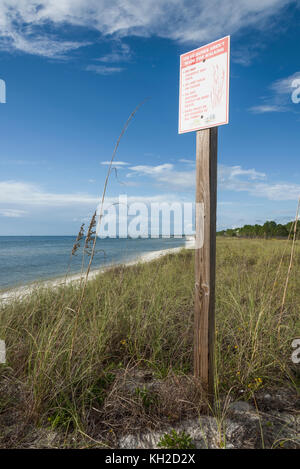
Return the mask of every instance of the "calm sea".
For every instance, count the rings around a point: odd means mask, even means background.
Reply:
[[[71,250],[76,237],[67,236],[0,236],[0,289],[4,289],[21,285],[25,285],[38,280],[45,280],[65,275],[69,263]],[[98,239],[96,245],[96,253],[93,263],[93,269],[97,269],[104,266],[129,261],[134,259],[145,253],[165,249],[179,247],[185,245],[185,238],[160,238],[158,239]],[[82,259],[81,250],[72,258],[70,273],[80,273]]]

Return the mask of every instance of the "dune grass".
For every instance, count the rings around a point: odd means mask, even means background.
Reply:
[[[77,284],[54,289],[40,288],[22,300],[4,304],[0,307],[0,337],[5,340],[7,347],[7,364],[0,366],[0,412],[18,411],[26,421],[55,428],[62,427],[66,433],[78,431],[82,434],[92,434],[91,427],[95,427],[95,412],[101,425],[101,419],[109,420],[109,407],[106,403],[119,373],[130,366],[149,371],[160,380],[166,380],[171,376],[188,376],[192,374],[194,257],[192,250],[183,250],[179,253],[167,255],[150,263],[127,267],[116,267],[88,282],[86,286],[84,300],[81,304],[82,291]],[[250,399],[259,388],[289,386],[299,390],[299,372],[291,360],[291,341],[300,334],[299,306],[300,302],[300,256],[297,242],[283,310],[282,301],[290,259],[290,247],[283,253],[288,241],[267,240],[217,239],[216,323],[216,399],[218,404],[229,393],[236,398]],[[151,395],[144,389],[137,388],[136,397],[149,410],[152,404]]]

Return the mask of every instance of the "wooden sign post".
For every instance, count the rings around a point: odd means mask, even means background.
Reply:
[[[195,256],[195,303],[194,326],[194,371],[195,377],[200,378],[202,385],[206,389],[211,402],[214,391],[214,342],[215,320],[215,287],[216,253],[216,223],[218,126],[228,124],[229,106],[229,74],[230,36],[219,40],[180,56],[179,128],[179,133],[196,131],[196,222],[195,229],[196,233]]]
[[[214,323],[215,317],[215,274],[216,252],[216,211],[217,189],[217,151],[218,127],[207,129],[196,132],[196,208],[196,228],[195,257],[195,302],[194,325],[194,374],[201,379],[202,384],[210,396],[213,396],[214,384],[214,333],[215,327]]]

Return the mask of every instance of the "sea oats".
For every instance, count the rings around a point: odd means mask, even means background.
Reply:
[[[91,255],[93,243],[94,243],[96,232],[95,228],[96,224],[96,211],[95,211],[91,219],[87,233],[86,240],[85,238],[84,251],[89,255]]]
[[[84,226],[85,224],[83,222],[80,229],[75,242],[72,249],[71,256],[75,255],[77,250],[78,250],[80,246],[80,242],[84,235]]]

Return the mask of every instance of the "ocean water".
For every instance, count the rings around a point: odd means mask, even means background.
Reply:
[[[35,281],[49,279],[65,275],[69,264],[71,251],[76,238],[72,236],[0,236],[0,289],[4,289],[29,284]],[[145,253],[159,250],[185,246],[185,238],[130,239],[106,239],[97,239],[96,252],[92,266],[92,270],[111,265],[126,262],[134,259]],[[80,249],[72,259],[70,266],[70,273],[77,273],[81,272],[82,252]],[[86,255],[85,265],[89,261]]]

